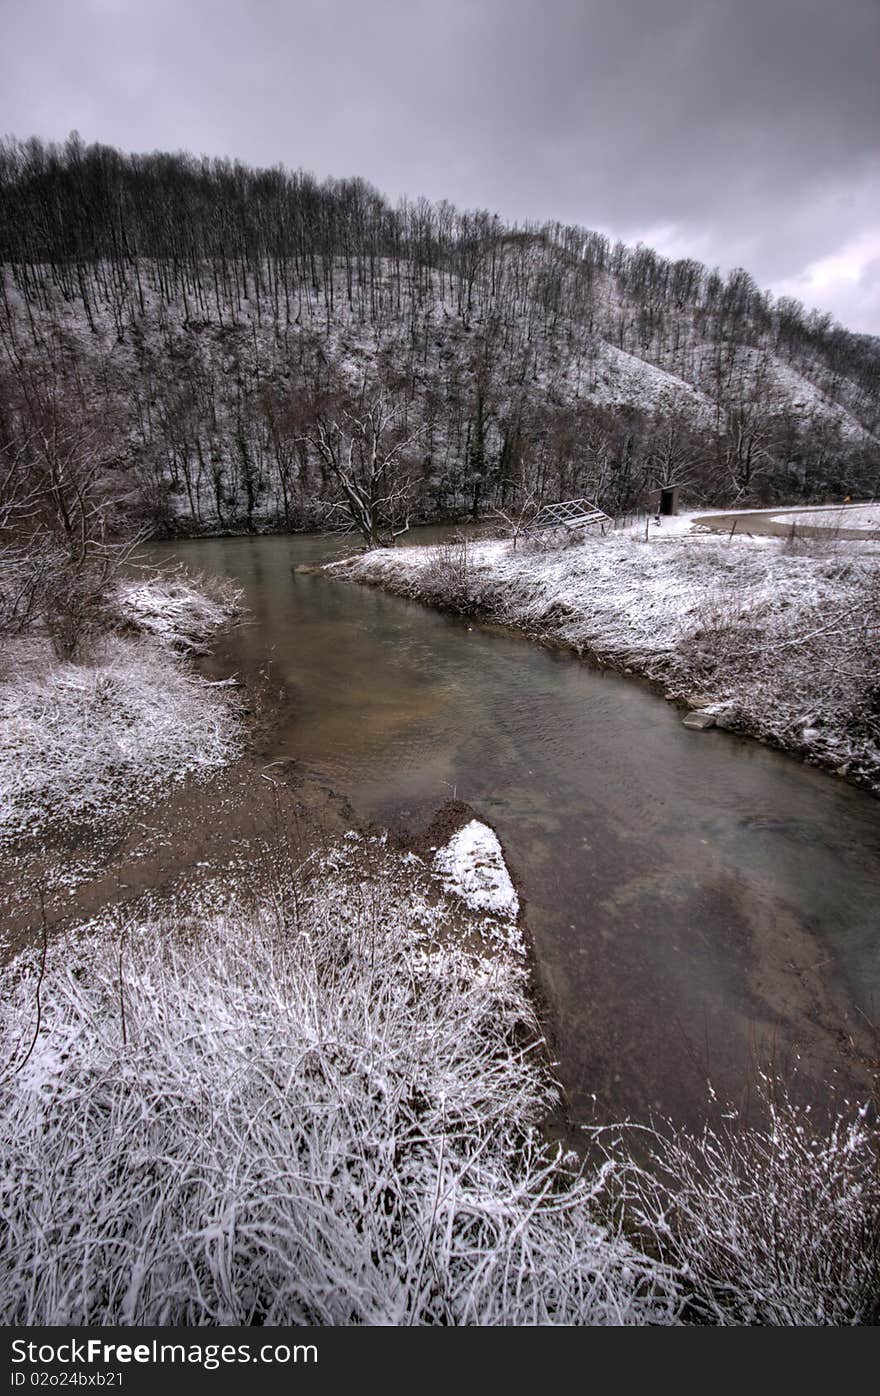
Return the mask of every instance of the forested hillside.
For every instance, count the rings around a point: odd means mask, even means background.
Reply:
[[[56,485],[63,514],[71,481],[101,508],[102,528],[117,510],[157,529],[187,532],[326,525],[349,517],[355,488],[369,481],[377,535],[389,536],[418,518],[469,514],[586,494],[612,512],[632,507],[656,483],[683,482],[690,502],[723,504],[875,494],[880,476],[880,339],[848,333],[825,316],[759,290],[745,270],[727,276],[570,226],[508,228],[496,216],[420,201],[393,206],[361,179],[319,182],[309,175],[164,154],[130,156],[72,138],[63,146],[8,142],[0,148],[0,477],[20,516],[34,470]]]

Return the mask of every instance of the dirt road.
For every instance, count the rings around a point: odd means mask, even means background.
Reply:
[[[792,508],[778,507],[757,511],[730,512],[716,515],[700,515],[697,523],[698,527],[729,534],[734,527],[736,534],[790,537],[794,528],[797,537],[823,537],[830,541],[835,538],[858,540],[880,540],[880,528],[847,528],[845,522],[848,510],[865,507],[857,505],[827,505],[809,508],[800,507]],[[840,517],[840,526],[810,525],[810,516],[820,512],[824,515],[837,512]]]

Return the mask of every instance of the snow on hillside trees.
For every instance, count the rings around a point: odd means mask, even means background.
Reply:
[[[133,157],[76,142],[55,149],[33,141],[0,149],[0,190],[5,216],[0,232],[0,334],[7,352],[0,378],[0,439],[14,438],[22,393],[49,368],[87,410],[112,422],[114,451],[130,479],[127,508],[168,531],[220,531],[322,524],[340,500],[317,437],[328,399],[350,411],[364,400],[390,395],[413,442],[408,499],[412,518],[516,507],[522,491],[542,502],[586,495],[613,514],[631,507],[658,473],[658,447],[674,422],[692,504],[870,496],[877,487],[880,351],[871,337],[853,335],[787,300],[775,304],[739,269],[725,279],[694,262],[670,262],[645,247],[612,246],[601,234],[557,226],[509,228],[492,216],[421,202],[393,207],[359,179],[319,183],[303,173],[254,171],[177,156]]]

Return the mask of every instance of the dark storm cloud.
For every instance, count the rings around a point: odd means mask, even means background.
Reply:
[[[178,148],[313,169],[317,174],[361,174],[393,196],[422,194],[495,210],[508,218],[575,222],[725,266],[745,264],[759,282],[829,308],[853,327],[880,331],[878,133],[880,129],[880,4],[872,0],[571,0],[205,0],[3,0],[4,42],[0,64],[0,128],[61,138],[70,130],[131,149]]]

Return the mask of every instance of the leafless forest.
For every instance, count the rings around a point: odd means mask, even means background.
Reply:
[[[722,504],[872,495],[877,484],[880,349],[875,338],[852,334],[788,298],[775,301],[741,269],[725,277],[692,260],[672,261],[573,226],[509,227],[492,215],[420,201],[393,206],[361,179],[319,182],[310,175],[165,154],[131,156],[72,137],[62,146],[9,142],[0,147],[0,446],[5,503],[28,494],[32,474],[108,482],[116,510],[138,526],[179,534],[320,526],[352,519],[353,485],[374,504],[374,541],[385,541],[415,519],[477,516],[489,509],[587,494],[612,513],[629,508],[652,484],[685,482],[691,502]],[[61,532],[71,529],[59,504]]]

